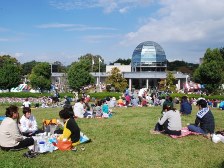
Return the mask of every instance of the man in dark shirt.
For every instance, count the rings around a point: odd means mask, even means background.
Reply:
[[[188,128],[190,131],[204,134],[205,135],[208,137],[210,137],[210,134],[213,134],[215,129],[215,124],[214,117],[212,113],[209,108],[208,106],[207,108],[207,102],[203,99],[199,99],[201,100],[198,100],[196,105],[198,106],[199,110],[196,116],[195,123],[196,124],[189,125]]]

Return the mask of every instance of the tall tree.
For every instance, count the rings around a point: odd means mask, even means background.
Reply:
[[[41,92],[43,92],[43,90],[50,90],[51,82],[51,75],[50,64],[46,62],[43,62],[39,63],[33,68],[31,73],[29,77],[30,83],[32,87],[32,88],[36,89],[40,89]]]
[[[173,74],[172,72],[167,72],[166,83],[167,89],[173,92],[177,91],[176,90],[176,86],[175,83],[176,79]]]
[[[161,79],[161,81],[159,83],[159,89],[165,91],[165,90],[174,92],[176,91],[176,87],[175,83],[176,79],[173,74],[172,72],[168,71],[166,75],[166,79]]]
[[[202,83],[200,84],[205,84],[205,87],[209,94],[215,93],[219,92],[220,87],[223,81],[224,77],[223,69],[224,65],[224,61],[222,57],[222,55],[219,49],[217,48],[213,49],[208,48],[205,53],[204,56],[203,62],[196,70],[193,77],[194,77],[195,82]]]
[[[106,70],[106,64],[104,63],[104,59],[99,55],[93,55],[89,53],[87,53],[87,54],[80,57],[79,60],[85,60],[87,62],[88,66],[88,72],[99,72],[99,66],[100,68],[100,72],[105,72]],[[100,67],[99,65],[100,63]]]
[[[8,55],[2,55],[4,56],[0,56],[0,89],[8,89],[10,92],[10,90],[12,87],[16,87],[20,84],[22,75],[22,69],[20,64],[17,60],[17,59],[12,57]]]
[[[36,66],[39,62],[36,62],[34,59],[33,61],[27,62],[23,64],[22,65],[22,75],[27,75],[31,74],[32,70],[32,68]]]
[[[71,89],[79,92],[82,87],[87,85],[92,84],[94,83],[94,79],[92,75],[88,72],[89,66],[88,62],[85,62],[87,61],[81,59],[79,62],[76,62],[72,63],[68,71],[68,82]]]
[[[121,91],[126,90],[124,89],[128,86],[127,81],[126,79],[122,77],[122,75],[120,71],[116,66],[114,69],[113,67],[110,74],[106,79],[106,84],[110,84],[111,86],[115,88],[116,91]]]

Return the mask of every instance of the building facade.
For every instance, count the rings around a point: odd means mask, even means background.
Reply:
[[[104,83],[105,79],[109,75],[112,68],[116,67],[120,70],[123,75],[124,78],[127,79],[130,91],[133,88],[139,89],[142,88],[153,88],[157,89],[160,81],[166,78],[167,73],[166,72],[167,65],[167,61],[165,52],[161,46],[157,43],[152,41],[147,41],[139,44],[133,51],[131,65],[122,65],[118,64],[110,65],[106,67],[106,73],[90,73],[95,77],[96,81],[96,84]],[[180,72],[173,72],[173,74],[176,79],[176,83],[177,89],[183,89],[184,85],[184,84],[189,76]]]

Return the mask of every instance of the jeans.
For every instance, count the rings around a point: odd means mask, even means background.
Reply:
[[[193,132],[195,132],[205,134],[205,131],[198,126],[192,125],[188,125],[188,129]]]

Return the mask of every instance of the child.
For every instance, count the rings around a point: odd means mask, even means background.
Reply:
[[[36,120],[34,116],[32,115],[31,114],[31,109],[28,107],[24,107],[23,110],[23,114],[25,114],[21,117],[20,122],[20,129],[23,135],[28,137],[33,136],[35,135],[38,129]]]
[[[109,111],[109,107],[106,101],[107,100],[103,100],[102,110],[103,116],[101,117],[108,118],[109,118],[110,112]]]

